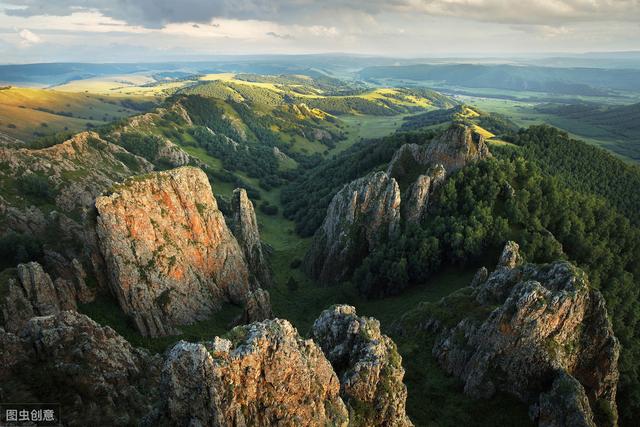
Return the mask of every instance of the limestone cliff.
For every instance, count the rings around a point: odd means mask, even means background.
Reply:
[[[249,199],[245,189],[240,188],[234,190],[231,202],[231,208],[232,218],[230,222],[230,227],[239,244],[242,249],[249,266],[249,270],[253,278],[262,286],[270,286],[272,283],[271,272],[262,247],[257,221],[253,205]]]
[[[313,341],[300,338],[297,332],[289,322],[282,320],[272,320],[238,327],[229,332],[228,338],[217,338],[212,341],[199,344],[180,342],[169,352],[162,369],[161,402],[153,417],[148,418],[148,425],[269,426],[275,425],[318,426],[347,426],[348,414],[339,394],[340,386],[336,375],[320,349]]]
[[[178,326],[205,319],[224,302],[244,303],[252,289],[247,265],[240,246],[226,225],[224,218],[218,207],[206,175],[200,170],[189,166],[168,171],[155,173],[130,179],[123,184],[114,187],[111,194],[97,198],[97,232],[101,249],[107,264],[111,287],[125,313],[133,318],[136,326],[143,335],[156,336],[176,333]]]
[[[496,270],[488,276],[484,269],[474,279],[473,286],[454,293],[437,304],[422,307],[426,314],[421,322],[424,328],[436,332],[433,354],[447,371],[463,379],[465,393],[478,398],[488,398],[498,391],[508,392],[531,405],[531,414],[543,425],[570,425],[593,425],[594,418],[599,425],[616,425],[616,407],[615,400],[618,377],[617,367],[620,345],[614,336],[603,298],[599,292],[592,289],[584,272],[566,262],[557,262],[546,265],[523,264],[516,244],[510,241],[505,247]],[[460,306],[473,308],[458,312]]]
[[[404,410],[408,391],[403,383],[404,371],[401,364],[402,360],[393,341],[385,335],[381,334],[379,322],[375,318],[358,317],[354,307],[342,305],[324,311],[315,322],[312,329],[312,337],[320,346],[338,374],[341,385],[341,395],[350,410],[352,426],[408,426],[412,425]]]
[[[317,278],[323,283],[333,283],[344,279],[351,273],[355,263],[359,259],[382,240],[393,236],[398,230],[400,218],[400,192],[397,182],[384,172],[376,172],[348,184],[334,196],[327,210],[327,214],[322,225],[315,234],[313,243],[306,257],[306,266],[311,275]]]

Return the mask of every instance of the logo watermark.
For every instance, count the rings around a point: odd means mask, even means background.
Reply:
[[[35,426],[33,427],[48,426],[61,426],[60,415],[60,404],[54,403],[0,403],[0,427]]]

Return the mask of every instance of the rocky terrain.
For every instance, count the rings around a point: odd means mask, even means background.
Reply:
[[[89,289],[84,281],[84,272],[80,264],[74,258],[73,265],[76,269],[76,276],[72,279],[56,278],[55,283],[38,262],[33,262],[18,265],[16,269],[7,280],[4,297],[0,304],[2,311],[2,325],[7,331],[16,332],[22,329],[28,320],[34,317],[56,314],[64,310],[75,310],[78,303],[87,303],[93,299],[93,291]]]
[[[516,243],[508,242],[495,270],[490,275],[485,268],[479,271],[471,286],[455,293],[436,304],[428,304],[420,308],[419,328],[436,335],[432,353],[445,369],[463,381],[465,393],[475,398],[489,398],[499,391],[510,393],[530,405],[530,415],[544,426],[574,425],[578,426],[617,425],[615,396],[619,374],[617,366],[620,346],[614,335],[602,295],[591,288],[585,273],[567,262],[556,262],[545,265],[523,264]],[[458,312],[462,306],[473,307]]]
[[[258,283],[250,280],[249,266],[237,241],[227,226],[214,198],[207,176],[198,168],[184,167],[165,172],[160,172],[133,178],[113,188],[111,194],[97,198],[97,233],[109,274],[111,288],[124,312],[132,317],[138,330],[144,335],[157,336],[178,333],[178,326],[205,319],[225,302],[245,304],[252,289],[257,289]]]
[[[314,340],[301,338],[295,328],[286,320],[268,320],[234,328],[226,336],[200,343],[179,342],[163,355],[155,355],[133,347],[109,327],[103,327],[81,314],[69,311],[31,319],[18,335],[0,329],[0,397],[7,401],[58,400],[62,402],[63,421],[69,425],[192,425],[215,426],[244,425],[363,426],[367,425],[402,426],[411,425],[404,411],[406,389],[402,383],[403,369],[393,341],[380,333],[376,319],[356,317],[354,307],[342,306],[324,312],[314,326]],[[342,365],[344,359],[345,363],[337,375],[333,368]]]
[[[110,328],[101,326],[85,316],[73,311],[64,311],[54,315],[32,318],[17,336],[0,328],[0,396],[4,402],[61,402],[64,425],[76,426],[97,425],[129,425],[137,423],[151,408],[151,404],[157,397],[157,386],[160,376],[161,358],[135,348]]]
[[[312,329],[312,337],[320,346],[339,376],[341,385],[341,395],[348,407],[351,418],[351,426],[412,426],[405,412],[407,393],[406,387],[403,383],[404,370],[402,366],[402,360],[393,341],[380,331],[380,323],[375,318],[357,317],[355,307],[342,305],[324,311],[315,322]]]
[[[420,223],[427,214],[430,196],[439,185],[444,182],[448,173],[454,172],[468,163],[491,156],[482,136],[475,133],[472,128],[456,123],[440,136],[423,145],[405,144],[395,153],[386,171],[373,172],[344,186],[332,199],[321,227],[315,233],[313,243],[306,256],[305,263],[308,272],[324,284],[338,282],[347,278],[363,258],[382,241],[395,235],[401,225],[401,218],[407,223]]]
[[[248,198],[246,190],[241,188],[234,190],[231,203],[232,218],[229,225],[241,248],[249,265],[249,270],[254,276],[253,280],[257,280],[258,283],[263,286],[270,286],[272,282],[271,272],[262,247],[256,216],[252,202]]]
[[[321,227],[316,234],[313,244],[306,256],[306,264],[309,272],[322,283],[335,283],[345,278],[351,273],[356,261],[372,247],[383,239],[392,237],[399,227],[400,217],[400,192],[396,181],[384,172],[378,172],[354,181],[347,185],[334,196],[327,210],[327,214]]]

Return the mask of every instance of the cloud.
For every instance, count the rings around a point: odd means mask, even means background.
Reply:
[[[270,31],[265,34],[268,36],[269,36],[280,39],[287,40],[292,40],[296,38],[289,34],[279,34],[275,32],[271,31]]]
[[[38,35],[27,29],[23,29],[17,33],[20,39],[20,45],[23,47],[28,47],[35,44],[40,43],[42,40]]]
[[[28,17],[39,15],[66,16],[78,11],[97,11],[108,17],[125,21],[132,25],[141,25],[151,28],[160,28],[171,23],[207,23],[216,18],[247,20],[265,20],[279,23],[307,25],[334,25],[336,21],[349,22],[354,17],[374,16],[387,13],[393,14],[433,16],[446,16],[470,20],[511,24],[560,25],[569,22],[609,21],[640,21],[640,0],[543,0],[527,1],[505,0],[369,0],[365,2],[358,0],[152,0],[37,0],[5,0],[3,4],[10,4],[4,11],[8,15]]]

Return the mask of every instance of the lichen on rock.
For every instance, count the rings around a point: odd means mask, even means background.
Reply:
[[[226,338],[217,338],[212,341],[199,344],[180,342],[170,350],[163,366],[161,388],[161,403],[153,415],[147,418],[148,425],[270,426],[274,425],[317,426],[347,426],[348,414],[339,394],[340,385],[336,376],[321,350],[313,341],[302,339],[288,321],[275,319],[234,328]]]
[[[213,196],[207,176],[198,168],[185,167],[132,178],[113,188],[111,194],[99,197],[96,201],[99,244],[105,259],[110,278],[110,286],[124,312],[132,317],[138,330],[144,335],[157,336],[176,333],[179,326],[206,319],[225,302],[244,304],[250,291],[256,287],[250,281],[249,270],[240,246],[228,228]]]
[[[375,318],[357,317],[355,307],[340,304],[324,311],[314,323],[312,330],[312,338],[318,343],[333,366],[340,379],[342,397],[349,408],[351,426],[408,426],[412,425],[406,414],[405,408],[407,389],[403,383],[404,371],[401,358],[394,342],[380,331],[380,324]]]
[[[465,393],[475,398],[489,398],[499,391],[509,393],[538,409],[531,412],[542,420],[584,419],[584,425],[590,425],[588,420],[599,417],[599,424],[615,426],[617,412],[615,403],[620,345],[614,335],[602,295],[591,287],[585,273],[569,263],[562,261],[541,265],[523,263],[516,244],[508,241],[495,271],[487,276],[484,270],[476,276],[472,287],[459,291],[426,310],[432,318],[421,323],[436,331],[433,354],[446,371],[463,380]],[[452,323],[450,319],[440,319],[438,313],[456,309],[448,303],[462,297],[466,298],[469,306],[476,306],[472,310],[456,314],[460,317]],[[595,409],[604,406],[610,409],[606,420]],[[563,402],[549,402],[557,398],[560,389],[569,394],[563,397]]]

